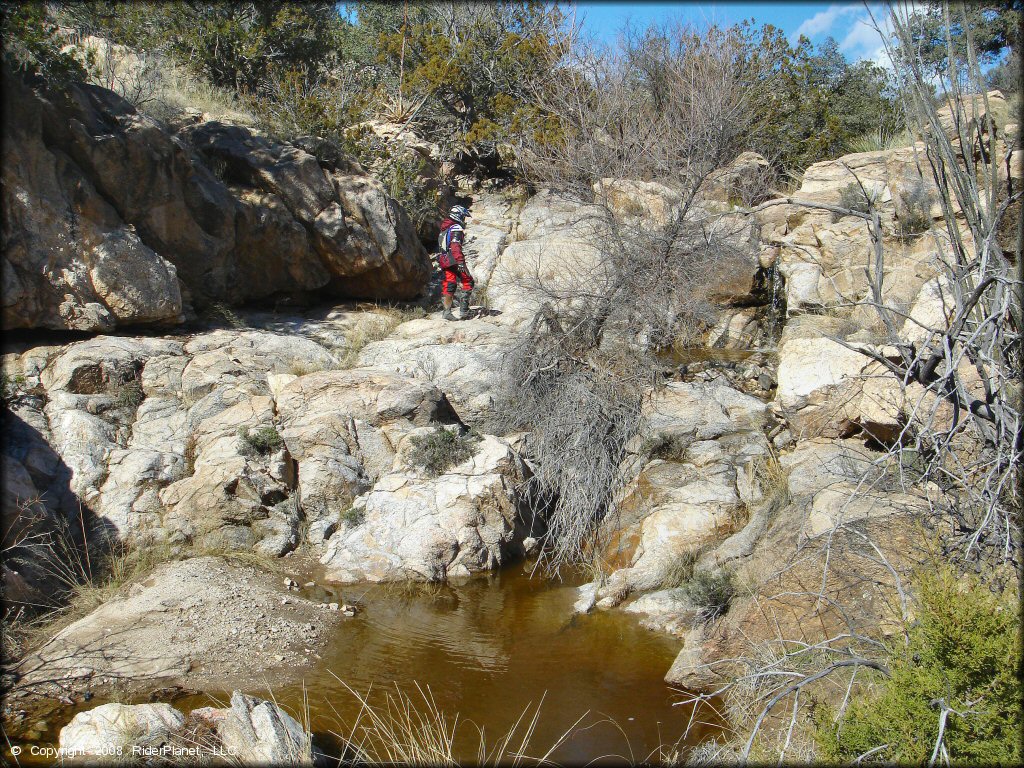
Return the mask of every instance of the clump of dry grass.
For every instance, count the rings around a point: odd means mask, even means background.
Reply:
[[[672,589],[686,586],[693,578],[697,561],[706,549],[697,547],[684,551],[669,561],[662,572],[660,583],[661,589]]]
[[[339,362],[339,368],[346,369],[357,367],[360,352],[369,344],[385,339],[402,323],[427,316],[425,310],[420,306],[404,307],[391,306],[376,309],[368,314],[369,316],[358,323],[353,331],[346,339],[347,344]]]
[[[465,764],[465,758],[456,753],[456,738],[462,726],[475,729],[478,743],[474,763],[480,766],[550,764],[553,752],[568,739],[589,714],[585,713],[539,756],[530,756],[528,752],[540,718],[543,697],[536,707],[528,705],[508,730],[494,742],[489,745],[483,729],[458,714],[450,715],[438,706],[430,689],[415,685],[418,696],[414,698],[396,686],[394,692],[385,691],[381,701],[371,701],[371,690],[363,696],[335,676],[348,692],[358,700],[360,708],[354,721],[333,734],[348,745],[347,761],[356,764],[456,766]]]

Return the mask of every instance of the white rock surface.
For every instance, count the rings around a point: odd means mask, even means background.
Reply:
[[[258,699],[236,691],[232,693],[230,710],[217,727],[217,733],[225,750],[241,765],[255,765],[296,766],[313,764],[310,736],[296,720],[272,702]]]
[[[326,543],[326,551],[321,561],[326,566],[328,577],[334,581],[441,580],[495,568],[508,561],[521,545],[525,534],[518,521],[512,491],[515,463],[507,442],[485,434],[473,457],[432,479],[413,469],[400,469],[382,476],[370,491],[356,499],[353,506],[362,519],[357,525],[344,524]]]
[[[75,761],[88,762],[123,763],[132,759],[132,746],[158,747],[185,725],[185,716],[168,704],[151,704],[129,705],[110,703],[77,714],[70,723],[61,729],[59,736],[59,748]]]

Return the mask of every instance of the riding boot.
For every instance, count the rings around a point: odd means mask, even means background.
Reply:
[[[449,295],[442,295],[442,302],[443,308],[442,319],[449,321],[457,320],[452,313],[453,296]]]

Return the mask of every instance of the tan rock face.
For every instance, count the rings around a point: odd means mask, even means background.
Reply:
[[[497,322],[498,318],[483,318],[465,323],[440,325],[435,321],[427,319],[410,321],[401,325],[386,339],[367,345],[359,355],[360,366],[391,370],[400,374],[428,380],[445,390],[449,401],[462,421],[469,424],[481,424],[489,415],[493,399],[491,395],[493,384],[505,352],[514,340],[514,335],[507,325]]]
[[[391,469],[399,439],[414,426],[428,424],[447,412],[444,396],[432,384],[376,369],[355,369],[347,371],[327,371],[299,377],[283,388],[277,398],[284,441],[290,454],[299,464],[299,489],[306,518],[312,521],[328,519],[336,523],[338,515],[352,504],[355,497],[369,489],[378,478]]]
[[[187,126],[174,135],[111,92],[94,86],[74,86],[59,98],[40,95],[15,80],[5,81],[3,320],[7,328],[47,328],[100,331],[131,324],[173,324],[183,320],[182,284],[197,305],[217,301],[239,302],[280,294],[324,289],[335,295],[384,299],[408,299],[421,293],[429,278],[429,263],[406,212],[354,164],[323,162],[299,147],[271,142],[244,128],[208,121]]]
[[[654,447],[638,445],[635,457],[640,469],[621,502],[628,524],[618,541],[636,541],[627,566],[615,572],[596,596],[599,607],[611,607],[626,597],[630,591],[655,588],[677,559],[722,540],[746,523],[746,505],[758,501],[762,491],[752,479],[752,464],[767,456],[767,443],[760,429],[768,417],[767,404],[722,384],[687,384],[674,382],[652,395],[646,408],[649,427],[647,438]]]
[[[739,669],[728,660],[746,656],[762,643],[797,637],[811,643],[845,632],[891,632],[901,627],[899,602],[893,578],[893,569],[906,584],[912,568],[920,566],[928,551],[920,533],[920,516],[927,504],[916,488],[900,490],[861,481],[870,474],[878,454],[864,449],[862,441],[817,439],[801,442],[791,454],[780,457],[787,474],[789,502],[772,514],[754,540],[739,557],[716,557],[730,545],[731,538],[698,566],[712,568],[716,561],[727,561],[738,582],[752,586],[735,597],[725,617],[711,625],[695,628],[666,677],[669,683],[704,690],[712,689],[732,678]],[[873,550],[864,533],[880,548]]]
[[[4,110],[3,205],[4,212],[3,319],[6,328],[45,327],[78,330],[110,330],[119,324],[160,322],[171,323],[181,320],[182,304],[175,265],[147,245],[122,219],[85,172],[65,154],[51,152],[43,138],[61,118],[50,104],[31,98],[22,86],[5,84]]]

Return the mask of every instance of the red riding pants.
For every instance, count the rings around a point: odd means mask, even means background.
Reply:
[[[462,265],[456,265],[456,266],[444,269],[443,279],[441,288],[443,296],[454,295],[457,279],[463,291],[470,291],[473,289],[475,282],[466,267]]]

